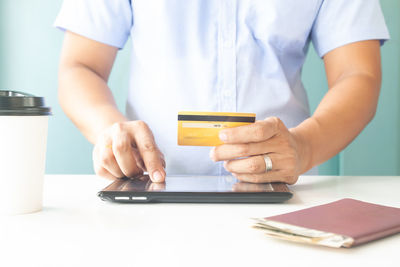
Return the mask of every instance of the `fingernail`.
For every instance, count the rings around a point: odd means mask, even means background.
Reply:
[[[227,135],[225,133],[221,131],[219,134],[219,138],[220,140],[225,142],[226,140],[227,142]]]
[[[153,173],[152,177],[155,182],[159,182],[163,181],[163,178],[161,173],[159,172],[161,171],[157,171],[153,172]]]
[[[227,168],[227,161],[224,161],[223,164],[223,166],[226,170]]]
[[[214,162],[215,160],[214,158],[215,154],[215,148],[213,148],[210,150],[209,156]]]

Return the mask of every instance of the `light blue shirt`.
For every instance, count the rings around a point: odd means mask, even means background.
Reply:
[[[131,69],[130,75],[131,81],[126,113],[131,120],[139,119],[148,123],[154,134],[161,151],[165,154],[168,174],[204,174],[217,175],[226,174],[221,163],[213,163],[208,156],[210,148],[177,146],[177,111],[203,111],[254,112],[259,120],[273,115],[281,118],[287,127],[294,127],[310,116],[307,98],[301,79],[301,71],[311,41],[320,57],[336,48],[354,42],[371,39],[387,40],[389,36],[381,10],[379,0],[131,0],[65,0],[55,23],[56,26],[108,45],[122,48],[130,36],[132,40]]]

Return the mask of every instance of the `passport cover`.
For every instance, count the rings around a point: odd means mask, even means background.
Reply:
[[[335,247],[350,247],[395,234],[400,232],[400,208],[389,207],[365,202],[353,199],[347,198],[330,203],[301,210],[284,214],[260,219],[256,219],[255,227],[264,230],[267,235],[293,241]]]

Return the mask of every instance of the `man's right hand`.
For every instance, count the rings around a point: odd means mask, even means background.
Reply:
[[[148,171],[152,182],[163,182],[165,178],[165,162],[162,154],[155,143],[153,135],[147,124],[141,121],[127,121],[125,117],[118,109],[110,89],[107,84],[109,76],[119,48],[104,44],[68,31],[65,35],[60,61],[59,74],[59,100],[63,110],[90,142],[94,143],[93,160],[95,172],[100,176],[114,179],[126,176],[130,177]]]
[[[104,130],[98,137],[93,150],[93,159],[94,169],[97,175],[111,179],[115,179],[123,177],[130,177],[141,174],[145,171],[149,172],[150,177],[153,182],[164,182],[166,176],[165,169],[165,162],[164,157],[155,142],[154,137],[150,129],[146,123],[142,121],[128,121],[116,123]]]

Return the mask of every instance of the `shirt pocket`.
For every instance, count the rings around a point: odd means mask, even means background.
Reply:
[[[309,42],[310,33],[320,5],[321,0],[309,0],[305,1],[293,0],[275,0],[263,1],[252,1],[245,20],[247,25],[252,32],[253,39],[254,38],[275,50],[276,53],[283,53],[287,54],[298,53],[304,54],[306,48]]]

